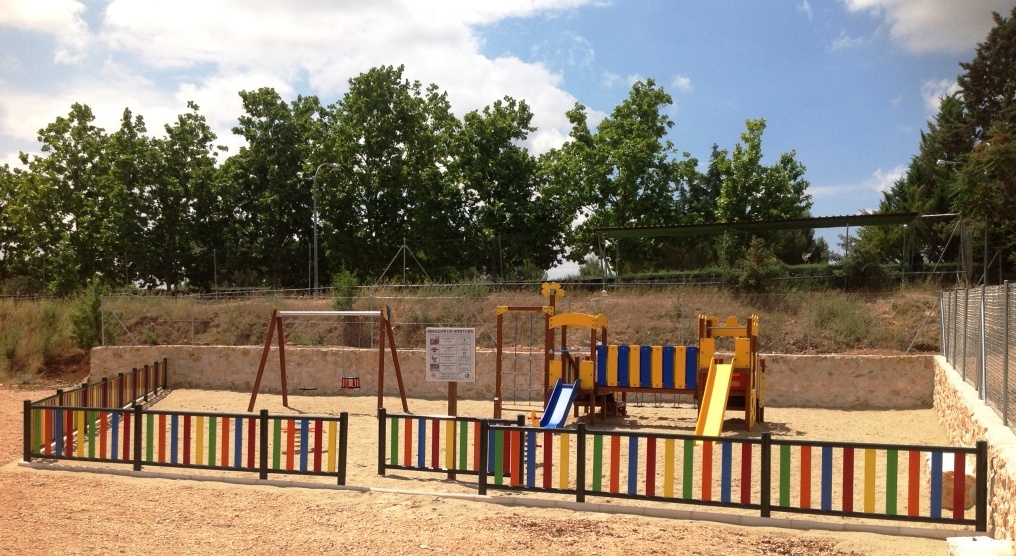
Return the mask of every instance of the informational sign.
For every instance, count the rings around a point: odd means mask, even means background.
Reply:
[[[475,328],[447,328],[427,327],[426,332],[427,354],[427,370],[426,375],[428,381],[475,382]]]

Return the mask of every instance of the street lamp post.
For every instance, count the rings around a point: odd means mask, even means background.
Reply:
[[[317,193],[317,180],[318,174],[323,167],[338,168],[338,164],[329,162],[325,162],[318,165],[315,171],[313,179],[312,196],[312,201],[313,205],[312,209],[313,229],[313,271],[314,277],[313,288],[314,294],[319,291],[318,254],[318,236],[317,238],[318,226]]]

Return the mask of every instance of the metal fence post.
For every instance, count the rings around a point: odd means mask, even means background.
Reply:
[[[956,355],[956,310],[957,304],[956,300],[957,292],[954,290],[949,293],[949,301],[950,305],[949,316],[949,321],[947,325],[949,328],[948,334],[950,339],[949,342],[949,351],[948,358],[951,364],[955,367]]]
[[[1010,341],[1009,334],[1009,285],[1008,280],[1003,282],[1002,290],[1003,312],[1003,330],[1002,334],[1003,342],[1002,367],[1003,389],[1003,424],[1008,426],[1009,377],[1008,378]]]
[[[987,383],[987,355],[986,338],[987,334],[986,325],[986,286],[982,283],[981,288],[980,311],[980,355],[979,376],[981,397],[987,405],[988,400]]]
[[[968,322],[969,306],[969,288],[964,289],[964,310],[963,343],[961,366],[962,368],[962,377],[965,382],[967,378],[966,373],[967,347],[967,343],[969,326]]]
[[[940,343],[941,353],[948,361],[948,349],[946,328],[947,316],[947,311],[945,307],[946,292],[939,292],[939,299],[940,323]]]
[[[812,292],[811,283],[809,280],[808,286],[808,290],[806,306],[807,307],[806,328],[806,352],[810,352],[810,341],[812,318]]]

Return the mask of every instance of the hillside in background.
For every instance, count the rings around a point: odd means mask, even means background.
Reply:
[[[878,294],[823,291],[754,295],[740,295],[709,287],[670,287],[657,289],[571,290],[558,303],[558,312],[604,313],[607,317],[609,343],[690,345],[695,343],[698,314],[744,319],[754,313],[760,317],[760,351],[793,354],[939,352],[938,290],[917,288]],[[481,284],[446,287],[423,287],[412,292],[390,289],[359,290],[356,297],[312,297],[263,294],[225,299],[211,296],[107,296],[102,299],[100,345],[262,345],[272,307],[287,310],[333,309],[374,310],[389,306],[399,349],[422,349],[426,326],[476,327],[478,348],[494,348],[497,306],[534,306],[547,302],[537,291],[493,291]],[[70,316],[81,309],[81,301],[47,299],[28,301],[0,300],[0,382],[12,381],[23,383],[70,376],[79,381],[87,372],[87,353],[75,344],[75,328]],[[289,317],[285,327],[287,344],[366,347],[377,346],[377,324],[358,317]],[[510,312],[503,317],[504,344],[511,349],[543,349],[542,314]],[[576,331],[569,338],[572,348],[588,347],[588,337]]]

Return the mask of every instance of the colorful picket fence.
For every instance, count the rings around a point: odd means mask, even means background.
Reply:
[[[86,431],[80,428],[83,422],[80,415],[72,417],[64,412],[31,412],[29,408],[75,407],[106,410],[90,412],[92,421],[96,421],[100,412],[110,419],[121,413],[113,410],[122,409],[138,402],[145,402],[166,389],[168,361],[163,361],[137,368],[128,373],[121,373],[116,377],[85,384],[67,391],[58,389],[54,395],[35,402],[26,402],[24,446],[24,455],[27,461],[32,449],[49,449],[52,454],[66,445],[68,438],[75,438]],[[29,414],[35,415],[30,419]]]
[[[348,428],[348,413],[337,416],[269,415],[266,409],[259,414],[235,414],[148,410],[136,404],[132,409],[100,409],[77,406],[38,406],[25,401],[25,460],[50,459],[132,464],[135,471],[147,466],[156,466],[231,471],[257,472],[263,480],[273,473],[305,475],[335,476],[340,485],[345,483]]]
[[[773,512],[803,513],[974,526],[979,532],[987,529],[987,445],[981,441],[975,448],[800,441],[775,439],[767,432],[759,438],[706,437],[638,432],[587,430],[581,422],[575,429],[546,429],[481,423],[478,470],[480,494],[491,488],[572,494],[581,502],[590,496],[636,499],[752,509],[769,518]],[[512,455],[503,468],[491,468],[486,459],[488,438],[500,436]],[[966,482],[967,470],[974,471],[974,493]]]
[[[378,474],[385,475],[387,470],[394,469],[455,474],[477,475],[480,458],[479,441],[481,422],[509,425],[525,423],[522,415],[515,421],[502,419],[488,420],[477,418],[432,415],[390,414],[382,407],[378,416]],[[492,440],[486,459],[489,463],[491,471],[505,468],[511,455],[510,448],[497,440]],[[492,430],[487,433],[502,439],[502,434]]]
[[[61,405],[81,407],[110,408],[122,408],[131,406],[134,402],[145,402],[166,388],[168,360],[164,359],[140,368],[135,368],[127,373],[120,373],[112,379],[104,378],[99,381],[83,384],[73,389],[67,390],[58,389],[54,395],[34,402],[35,406],[56,406]]]

